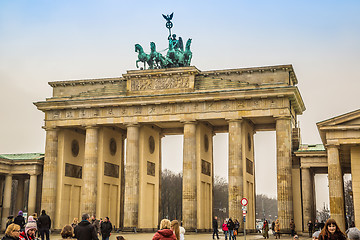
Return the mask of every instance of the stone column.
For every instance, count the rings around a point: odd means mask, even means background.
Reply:
[[[312,217],[313,215],[313,203],[314,205],[313,196],[313,192],[312,175],[310,171],[310,168],[301,168],[302,189],[302,195],[303,215],[303,220],[304,232],[308,232],[308,228],[307,225],[309,221],[313,221]]]
[[[12,185],[12,176],[11,174],[7,174],[5,177],[5,183],[3,201],[2,211],[2,215],[1,230],[3,231],[5,230],[7,218],[10,214],[11,195]]]
[[[36,204],[36,200],[37,184],[37,175],[33,174],[30,175],[29,188],[28,205],[28,215],[33,215],[31,214],[35,213]]]
[[[242,140],[242,120],[229,120],[229,162],[228,166],[229,170],[228,172],[229,176],[229,215],[233,220],[238,219],[241,223],[242,215],[242,209],[241,200],[244,196],[243,191],[243,160],[242,147],[243,149]]]
[[[185,122],[184,125],[183,153],[183,197],[182,201],[183,207],[183,212],[182,210],[184,228],[190,231],[195,231],[197,228],[197,176],[196,153],[196,122]]]
[[[94,126],[86,126],[85,148],[83,169],[82,173],[83,179],[82,196],[81,203],[81,214],[87,213],[91,216],[96,214],[97,185],[98,148],[98,127]]]
[[[360,146],[354,146],[352,147],[351,148],[351,171],[353,196],[354,214],[355,220],[355,224],[358,228],[360,225],[360,173],[359,176],[360,170]]]
[[[15,214],[17,214],[20,210],[24,211],[24,192],[25,179],[23,177],[19,177],[18,180],[18,185],[16,193],[16,199],[15,210]]]
[[[43,179],[42,192],[41,209],[44,209],[50,217],[51,219],[55,219],[56,200],[57,182],[57,163],[58,141],[57,130],[54,128],[46,128],[45,156],[43,170]]]
[[[276,137],[277,159],[277,188],[278,210],[278,216],[280,223],[281,228],[285,231],[290,231],[290,220],[294,218],[293,207],[292,180],[292,169],[291,136],[291,117],[282,117],[276,119]]]
[[[330,210],[330,214],[331,218],[335,219],[340,229],[344,232],[345,230],[345,219],[344,198],[343,175],[342,173],[339,155],[339,151],[338,146],[334,145],[327,145],[328,165],[328,174],[329,190]]]
[[[139,199],[139,124],[129,124],[127,127],[127,134],[126,155],[125,178],[125,189],[124,212],[124,229],[130,230],[133,228],[138,227],[138,221]]]

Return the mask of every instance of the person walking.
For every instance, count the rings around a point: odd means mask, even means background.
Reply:
[[[280,240],[280,223],[278,218],[275,222],[275,236],[276,240],[278,237]]]
[[[269,237],[269,233],[268,235],[269,229],[269,225],[267,221],[268,220],[265,220],[263,226],[262,231],[263,229],[263,235],[264,239],[268,239]]]
[[[185,236],[184,238],[185,232],[186,232],[184,226],[183,228],[182,223],[181,221],[181,226],[179,227],[180,229],[180,240],[185,240]]]
[[[236,240],[236,236],[238,235],[238,231],[240,226],[240,224],[237,219],[235,219],[234,226],[233,236],[233,240]]]
[[[152,239],[153,240],[176,240],[176,237],[174,233],[170,228],[171,228],[171,225],[170,220],[166,219],[162,219],[160,223],[160,230],[157,231],[154,235]]]
[[[13,219],[14,220],[12,215],[7,217],[8,219],[6,222],[6,228],[11,224],[13,223]]]
[[[108,217],[105,217],[103,221],[101,222],[100,226],[100,230],[102,238],[102,240],[109,240],[111,233],[112,229],[112,225]]]
[[[213,220],[213,239],[215,239],[215,233],[217,237],[217,239],[219,239],[218,232],[218,225],[217,216],[215,216]]]
[[[47,215],[45,210],[42,210],[40,217],[38,219],[39,231],[41,239],[42,240],[44,240],[44,235],[46,235],[46,240],[50,240],[50,236],[51,220],[49,216]]]
[[[227,223],[227,225],[229,233],[229,240],[232,240],[234,235],[233,230],[234,232],[234,223],[230,217]]]
[[[313,224],[311,220],[310,220],[307,225],[308,225],[309,238],[313,237],[312,236],[313,230]]]
[[[18,213],[18,214],[15,218],[13,222],[14,223],[20,226],[21,231],[25,230],[24,229],[25,223],[25,218],[23,216],[23,212],[20,210]]]
[[[328,219],[325,224],[324,228],[322,228],[322,229],[319,236],[319,240],[346,240],[346,235],[341,231],[336,222],[334,219]]]
[[[293,238],[295,235],[295,224],[293,219],[291,219],[290,223],[289,227],[290,225],[291,235]]]
[[[35,221],[29,221],[25,226],[25,227],[24,231],[20,233],[19,238],[21,240],[31,240],[36,239],[36,237],[37,225]]]
[[[91,223],[94,227],[97,234],[99,235],[100,233],[100,222],[97,218],[96,220],[96,216],[94,214],[91,218]]]
[[[20,226],[16,224],[12,223],[13,224],[9,224],[9,227],[8,225],[5,232],[5,236],[1,239],[4,240],[19,240],[20,228]]]
[[[172,222],[171,220],[171,229],[174,233],[176,237],[177,240],[180,240],[180,231],[179,222],[177,220],[173,220]]]
[[[78,224],[78,218],[74,218],[72,223],[71,224],[72,228],[74,229]]]
[[[228,229],[227,225],[227,221],[225,219],[224,222],[222,225],[222,229],[224,233],[225,237],[225,240],[227,240]]]
[[[73,228],[71,225],[65,225],[61,231],[60,234],[63,240],[64,239],[73,239],[74,235]]]
[[[75,227],[74,231],[74,235],[76,239],[81,240],[98,240],[98,237],[94,226],[89,222],[90,218],[89,214],[83,214],[82,217],[82,221]]]
[[[275,221],[273,221],[271,225],[271,229],[274,236],[275,236]]]
[[[314,225],[314,230],[316,231],[320,231],[321,229],[320,228],[320,224],[316,218]]]

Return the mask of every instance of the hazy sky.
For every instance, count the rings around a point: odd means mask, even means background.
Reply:
[[[134,44],[139,43],[149,52],[149,42],[154,41],[159,49],[166,49],[168,31],[165,27],[165,21],[161,15],[174,12],[173,32],[184,39],[192,38],[193,65],[202,70],[250,67],[284,64],[292,64],[299,81],[298,85],[307,109],[299,118],[303,143],[321,143],[315,123],[359,108],[360,70],[360,1],[225,1],[123,1],[55,0],[31,1],[1,0],[0,5],[0,105],[1,112],[0,137],[0,153],[44,152],[44,130],[42,130],[44,114],[36,109],[32,102],[41,101],[52,95],[51,88],[47,82],[57,80],[115,77],[120,76],[128,70],[135,69],[135,62],[137,55],[134,51]],[[257,192],[276,197],[275,132],[260,132],[255,135]],[[182,170],[182,137],[164,137],[163,158],[163,166],[174,171]],[[214,140],[215,174],[227,178],[227,134],[217,134]],[[326,179],[317,183],[317,188],[327,184]],[[317,198],[320,203],[324,194]]]

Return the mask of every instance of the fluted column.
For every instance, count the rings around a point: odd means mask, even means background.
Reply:
[[[308,230],[307,225],[309,221],[313,221],[312,217],[313,215],[313,205],[314,203],[313,192],[312,175],[310,171],[310,168],[301,168],[302,188],[302,195],[303,215],[303,220],[304,232],[308,232]]]
[[[130,229],[138,226],[139,195],[139,124],[128,124],[127,127],[126,159],[125,174],[125,189],[124,212],[124,228]]]
[[[17,183],[18,181],[18,183],[16,194],[16,198],[15,211],[16,215],[20,210],[24,211],[24,193],[25,179],[23,177],[19,177]]]
[[[58,136],[56,128],[46,128],[45,158],[44,160],[43,175],[42,196],[41,205],[41,209],[45,209],[50,218],[54,220],[55,214],[56,205],[57,177],[57,163],[58,141]]]
[[[81,205],[81,213],[88,213],[90,216],[96,213],[97,186],[97,177],[98,155],[98,127],[94,126],[86,126],[85,148],[83,170],[83,181]]]
[[[228,166],[229,170],[228,172],[229,176],[229,216],[233,219],[242,219],[242,209],[241,200],[243,197],[243,173],[242,140],[242,120],[236,119],[238,120],[229,120],[229,162]]]
[[[343,176],[340,163],[339,152],[338,146],[334,145],[327,145],[328,165],[328,174],[329,190],[330,210],[330,214],[331,218],[335,219],[339,227],[343,231],[345,231],[345,220],[344,197]]]
[[[29,189],[28,204],[28,214],[31,215],[34,213],[35,213],[36,204],[36,200],[37,184],[37,175],[33,174],[30,175],[29,185]]]
[[[11,195],[12,185],[12,176],[11,174],[7,174],[5,177],[5,183],[3,200],[2,213],[2,219],[1,230],[5,230],[7,218],[10,214]]]
[[[289,224],[294,215],[293,210],[292,178],[292,165],[291,142],[291,117],[282,117],[276,119],[276,137],[277,159],[277,189],[278,211],[278,216],[280,224],[285,231],[289,230]]]
[[[184,125],[183,151],[183,197],[182,201],[183,207],[183,220],[184,228],[190,231],[194,231],[197,227],[197,176],[196,153],[196,122],[185,122]]]

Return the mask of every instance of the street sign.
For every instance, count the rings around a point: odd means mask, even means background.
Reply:
[[[244,207],[245,206],[248,204],[248,200],[246,198],[242,198],[241,203]]]
[[[243,216],[246,216],[247,212],[246,210],[243,210]]]

